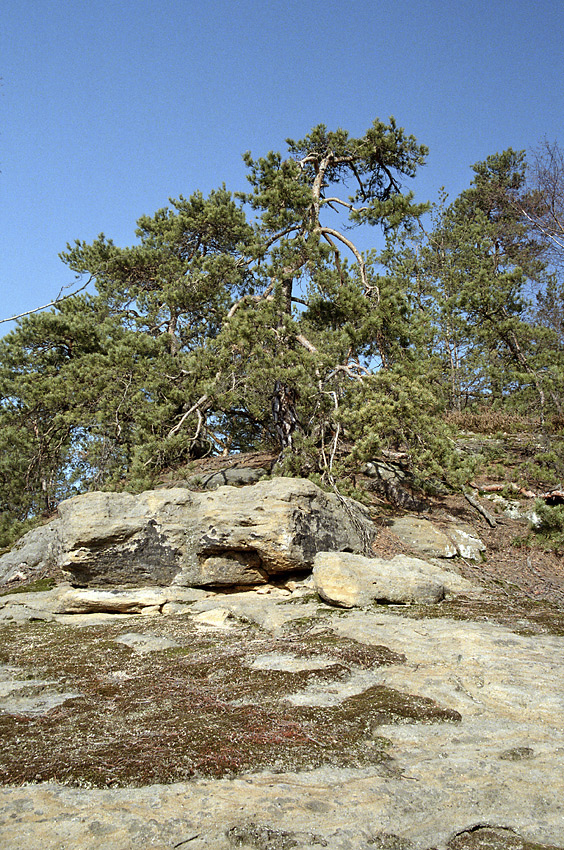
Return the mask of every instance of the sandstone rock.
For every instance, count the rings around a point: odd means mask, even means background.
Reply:
[[[68,700],[82,696],[80,692],[62,690],[56,680],[47,680],[30,677],[29,672],[24,669],[5,665],[0,663],[0,714],[12,714],[30,717],[48,714],[51,709],[61,705]]]
[[[3,605],[0,609],[0,622],[13,624],[22,623],[27,623],[31,621],[40,621],[49,622],[55,619],[55,615],[49,611],[39,606],[35,607],[27,604],[21,604],[17,605]]]
[[[189,487],[197,485],[206,490],[214,490],[221,486],[227,485],[239,487],[253,485],[266,476],[269,472],[264,468],[239,467],[241,468],[229,468],[194,477],[188,480]]]
[[[135,652],[139,654],[143,654],[177,647],[180,645],[175,641],[164,637],[147,634],[137,633],[127,633],[121,635],[117,638],[115,638],[115,642],[124,644],[129,647]]]
[[[135,496],[125,493],[88,493],[63,502],[59,507],[59,532],[62,550],[60,567],[73,585],[138,587],[146,585],[213,586],[254,585],[268,581],[269,576],[311,568],[316,551],[328,549],[362,551],[375,532],[368,513],[361,505],[324,492],[310,481],[300,479],[278,478],[246,488],[221,487],[213,492],[196,493],[179,488],[151,491]]]
[[[257,656],[250,662],[249,666],[254,669],[293,672],[300,672],[318,670],[333,666],[338,663],[338,659],[325,655],[318,655],[311,658],[293,655],[289,653],[272,652]]]
[[[188,524],[194,516],[194,495],[186,490],[177,488],[172,490],[147,491],[137,496],[126,493],[87,493],[62,502],[59,506],[61,549],[60,566],[71,583],[79,586],[114,585],[122,586],[169,585],[180,570],[182,548]]]
[[[56,613],[75,614],[104,612],[109,613],[142,613],[148,609],[160,609],[168,600],[166,595],[161,588],[142,588],[131,590],[119,590],[69,589],[60,594]]]
[[[368,511],[350,499],[345,504],[335,495],[326,493],[311,482],[301,479],[277,478],[242,489],[223,487],[212,493],[198,494],[197,522],[188,546],[190,554],[176,580],[178,584],[196,586],[245,585],[267,581],[269,576],[311,568],[315,554],[320,550],[363,551],[366,541],[375,534]],[[224,563],[217,564],[218,556]]]
[[[466,525],[450,525],[446,531],[446,533],[455,546],[459,556],[464,559],[479,562],[482,560],[482,553],[486,551],[486,546],[478,536],[474,529]]]
[[[410,516],[406,516],[393,520],[391,527],[393,532],[405,543],[423,555],[435,558],[453,558],[458,554],[456,546],[448,536],[437,528],[430,520]]]
[[[315,557],[313,576],[316,589],[320,597],[330,604],[348,608],[368,605],[374,602],[399,603],[437,603],[449,593],[474,591],[475,587],[469,582],[456,574],[441,569],[420,559],[398,555],[389,560],[378,558],[371,559],[348,553],[322,552]]]
[[[56,594],[58,602],[54,604],[53,610],[57,613],[65,613],[70,614],[103,612],[110,613],[144,613],[149,609],[161,610],[166,603],[179,603],[186,606],[206,596],[206,592],[188,588],[171,588],[149,587],[130,589],[119,589],[105,590],[62,587]]]
[[[198,614],[194,615],[193,620],[198,624],[218,628],[229,628],[230,626],[228,621],[231,616],[231,612],[226,608],[220,607],[216,607],[209,610],[203,611]]]
[[[49,621],[53,620],[58,606],[58,598],[56,593],[52,591],[15,593],[0,597],[0,621],[4,622],[22,623],[37,620]]]
[[[105,590],[85,588],[73,588],[68,584],[63,584],[52,590],[43,592],[9,594],[0,598],[0,620],[23,622],[35,619],[46,620],[58,619],[58,615],[114,614],[140,614],[185,612],[191,604],[208,596],[206,591],[192,588],[170,587],[166,588],[156,587]]]
[[[319,618],[321,629],[366,646],[387,646],[403,660],[364,668],[350,665],[350,675],[296,674],[294,693],[282,688],[282,698],[291,706],[325,706],[328,713],[385,687],[412,700],[429,699],[462,715],[460,721],[443,723],[367,721],[363,746],[370,747],[376,737],[388,739],[391,761],[357,768],[328,763],[315,769],[263,769],[215,780],[196,776],[186,781],[140,787],[95,788],[45,781],[0,787],[1,847],[31,850],[66,847],[76,850],[138,850],[145,847],[232,850],[236,846],[256,848],[326,847],[330,850],[388,849],[451,850],[463,847],[562,848],[564,713],[561,691],[564,639],[560,633],[525,635],[481,617],[477,622],[438,617],[414,619],[382,608],[344,611],[326,608]],[[247,652],[244,663],[254,670],[270,669],[274,679],[313,657],[288,649],[276,655],[259,644]],[[308,607],[247,593],[228,595],[229,605],[241,596],[254,605],[312,612]],[[106,666],[99,673],[110,681],[135,682],[138,657],[130,668],[117,670],[109,653]],[[272,695],[256,692],[256,704],[272,708]],[[25,685],[40,686],[40,681],[27,679],[13,694],[21,698]],[[28,671],[7,669],[4,678],[8,682]],[[151,750],[161,759],[157,728]],[[223,652],[218,634],[216,663]],[[312,727],[308,726],[312,748],[316,742]],[[109,759],[116,741],[108,739]],[[216,604],[211,598],[194,605]],[[3,676],[0,664],[0,703]],[[177,623],[170,632],[178,637]],[[125,729],[122,716],[117,729]]]
[[[33,529],[23,536],[9,552],[0,557],[0,586],[16,580],[24,581],[32,577],[39,571],[56,563],[60,546],[58,535],[58,521],[54,520],[46,525]]]

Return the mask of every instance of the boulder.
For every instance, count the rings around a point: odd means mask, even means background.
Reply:
[[[391,530],[405,543],[426,557],[439,558],[453,558],[458,554],[457,547],[450,538],[429,520],[411,516],[405,516],[392,521]]]
[[[422,555],[432,558],[452,558],[459,556],[465,559],[480,562],[486,546],[475,531],[470,525],[458,523],[453,519],[444,530],[439,529],[430,520],[412,516],[404,516],[393,521],[391,527],[393,532],[406,544]]]
[[[436,603],[452,593],[475,591],[475,586],[456,574],[446,571],[421,559],[398,555],[389,560],[378,558],[368,558],[349,553],[321,552],[315,556],[313,574],[315,587],[320,597],[330,604],[347,608],[368,606],[374,602],[393,603]]]
[[[113,586],[132,587],[169,585],[180,571],[184,545],[189,526],[193,521],[197,494],[178,488],[169,490],[147,491],[140,494],[97,492],[87,493],[62,502],[58,508],[60,526],[61,552],[59,563],[64,575],[75,586]]]
[[[200,487],[205,490],[214,490],[221,486],[228,485],[240,487],[252,485],[256,483],[261,479],[268,475],[268,470],[262,467],[253,468],[251,467],[233,467],[210,472],[204,475],[194,476],[187,480],[188,487]]]
[[[194,492],[181,488],[147,491],[141,494],[94,492],[74,497],[61,503],[47,536],[42,542],[44,558],[34,556],[37,571],[56,558],[65,578],[75,587],[119,587],[123,589],[143,586],[220,587],[265,584],[273,575],[311,569],[316,552],[325,550],[365,552],[376,534],[369,512],[360,504],[323,491],[310,481],[302,479],[276,478],[243,488],[224,486],[210,492]],[[11,570],[22,554],[9,560]],[[10,554],[0,559],[0,576],[4,561]]]
[[[483,554],[486,550],[486,546],[483,541],[479,538],[475,530],[469,525],[451,525],[446,529],[446,533],[455,546],[458,554],[462,559],[479,562],[482,561]]]
[[[58,536],[59,521],[55,519],[47,524],[33,529],[23,536],[10,551],[0,557],[0,586],[16,581],[26,581],[35,576],[44,569],[56,564],[60,549],[60,542]]]
[[[191,494],[199,499],[194,514],[196,520],[187,536],[182,568],[174,583],[191,586],[253,585],[266,582],[273,575],[311,569],[316,552],[326,550],[364,552],[376,533],[369,512],[358,503],[326,493],[308,480],[283,477],[259,482],[252,487],[241,489],[222,487],[211,493]]]

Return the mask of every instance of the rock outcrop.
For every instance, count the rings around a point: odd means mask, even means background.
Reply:
[[[396,519],[391,524],[392,530],[401,540],[423,556],[433,558],[452,558],[459,556],[466,559],[479,562],[486,547],[476,532],[471,526],[454,522],[450,523],[444,531],[428,519],[407,515]]]
[[[311,482],[301,479],[277,478],[240,489],[224,485],[212,492],[194,492],[181,488],[147,491],[140,494],[92,492],[66,500],[59,505],[57,519],[23,538],[16,550],[0,559],[0,578],[6,579],[23,570],[27,576],[37,570],[57,565],[71,584],[79,587],[208,586],[219,587],[260,584],[281,573],[310,570],[316,553],[323,550],[365,552],[375,532],[368,511],[356,502],[326,493]]]
[[[18,541],[10,551],[0,557],[0,585],[16,581],[28,581],[40,574],[42,570],[48,568],[56,563],[59,555],[60,547],[58,532],[59,520],[55,519],[47,524],[31,530]]]
[[[446,571],[421,559],[398,555],[391,559],[369,558],[347,553],[323,552],[316,554],[313,573],[315,589],[324,601],[344,608],[363,607],[374,602],[389,603],[436,603],[453,593],[476,593],[476,587],[455,573]]]
[[[9,754],[17,759],[34,728],[41,757],[28,760],[25,778],[0,789],[0,845],[7,848],[97,850],[186,847],[213,850],[325,847],[329,850],[527,850],[563,850],[564,706],[561,698],[563,634],[527,633],[518,619],[510,629],[479,615],[478,620],[409,616],[409,609],[336,610],[312,601],[291,604],[288,598],[251,591],[203,597],[186,617],[116,619],[93,629],[37,625],[4,627],[3,636],[10,648],[10,666],[0,663],[0,712],[6,717],[1,767],[15,772]],[[263,760],[212,775],[203,756],[221,767],[224,757]],[[178,765],[188,750],[203,773],[178,779]],[[79,749],[67,748],[61,765],[62,727]],[[148,782],[138,782],[139,763],[148,763]],[[52,648],[66,646],[76,665]],[[369,757],[385,744],[385,760]],[[342,728],[360,730],[356,743]],[[162,769],[155,780],[151,771],[160,764]],[[82,660],[96,657],[96,668]]]

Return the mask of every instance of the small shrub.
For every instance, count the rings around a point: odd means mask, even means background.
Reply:
[[[541,499],[535,501],[535,512],[540,520],[532,528],[536,536],[546,547],[559,551],[564,549],[564,505],[549,506]]]

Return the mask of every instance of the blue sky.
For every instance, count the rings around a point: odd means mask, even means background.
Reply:
[[[212,189],[224,182],[232,190],[246,189],[243,151],[261,155],[272,149],[283,150],[286,137],[300,138],[319,122],[360,136],[375,119],[394,115],[399,125],[431,149],[427,163],[412,184],[418,200],[435,200],[441,185],[454,197],[470,183],[472,164],[508,147],[532,149],[545,137],[564,143],[564,2],[557,0],[230,0],[4,0],[0,39],[0,319],[51,301],[74,277],[57,257],[73,239],[91,241],[102,231],[120,246],[133,243],[136,218],[166,205],[169,197]]]

